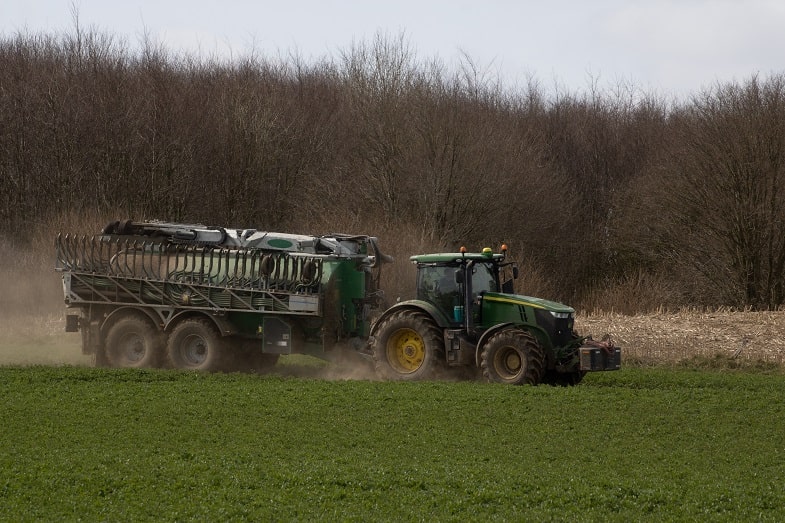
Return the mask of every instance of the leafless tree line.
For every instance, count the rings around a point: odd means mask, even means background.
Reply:
[[[19,243],[33,224],[57,224],[59,217],[81,212],[315,233],[342,231],[378,234],[388,250],[406,259],[412,245],[428,249],[508,245],[524,270],[521,292],[548,296],[580,306],[633,312],[659,306],[704,305],[774,309],[785,303],[785,75],[719,85],[683,101],[668,101],[627,86],[606,90],[549,94],[533,80],[522,88],[505,88],[467,59],[457,67],[416,57],[404,38],[377,37],[334,56],[307,63],[299,57],[269,59],[253,54],[231,61],[174,55],[148,41],[136,52],[108,35],[77,29],[70,35],[18,35],[0,38],[0,235]]]

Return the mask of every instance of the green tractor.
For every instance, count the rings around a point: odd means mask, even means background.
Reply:
[[[488,248],[479,253],[447,253],[411,256],[417,267],[416,299],[397,303],[382,314],[372,327],[370,345],[377,373],[388,379],[417,380],[442,376],[445,370],[457,369],[469,370],[471,375],[480,371],[488,381],[518,385],[532,384],[576,385],[588,371],[616,370],[620,368],[621,350],[609,340],[600,342],[578,336],[574,330],[574,309],[556,302],[514,294],[513,281],[518,275],[517,265],[506,260],[506,246],[499,255]]]

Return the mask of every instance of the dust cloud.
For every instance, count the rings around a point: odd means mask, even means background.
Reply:
[[[21,316],[17,315],[9,316],[3,314],[3,318],[0,322],[0,366],[58,365],[91,366],[91,357],[81,354],[81,336],[77,333],[64,333],[64,322],[60,318],[48,317]]]
[[[283,357],[276,366],[271,369],[268,374],[289,377],[318,379],[332,381],[343,381],[354,380],[375,381],[379,380],[371,362],[362,360],[358,357],[332,362],[327,362],[308,357],[294,355]],[[314,360],[307,363],[301,363],[308,360]]]
[[[91,357],[81,354],[81,338],[79,333],[65,333],[65,320],[66,308],[64,304],[60,274],[55,271],[51,245],[41,240],[36,246],[21,248],[0,237],[0,277],[3,283],[0,287],[0,365],[90,365]]]

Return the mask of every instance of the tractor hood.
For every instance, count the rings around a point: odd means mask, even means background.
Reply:
[[[505,294],[490,292],[483,294],[483,299],[488,301],[505,303],[509,303],[531,307],[537,309],[541,309],[556,313],[574,314],[575,310],[571,307],[557,302],[539,298],[513,294]]]

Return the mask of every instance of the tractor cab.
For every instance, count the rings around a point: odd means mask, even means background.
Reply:
[[[495,254],[489,248],[480,253],[466,253],[464,249],[459,253],[444,253],[413,256],[412,261],[417,264],[417,299],[431,303],[455,325],[465,324],[465,313],[470,310],[476,323],[481,309],[478,305],[481,297],[484,293],[512,292],[512,277],[517,276],[517,267],[513,267],[509,279],[502,281],[501,277],[503,266],[504,254]]]

